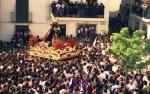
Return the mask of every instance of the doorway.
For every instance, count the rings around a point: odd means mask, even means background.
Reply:
[[[89,41],[93,41],[94,38],[95,40],[96,34],[96,24],[86,24],[82,23],[84,24],[77,24],[77,29],[76,33],[77,37],[79,40],[82,39]]]
[[[18,44],[18,43],[22,45],[27,45],[27,43],[29,35],[29,29],[28,25],[16,25],[15,27],[15,31],[14,35],[12,39],[14,42]]]

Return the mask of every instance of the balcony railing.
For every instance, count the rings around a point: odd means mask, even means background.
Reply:
[[[92,5],[94,6],[89,6],[85,4],[81,5],[74,5],[74,7],[71,7],[66,4],[63,8],[58,8],[57,10],[56,6],[54,7],[53,5],[53,8],[51,4],[49,7],[49,11],[51,14],[51,12],[53,13],[55,17],[67,17],[71,18],[69,17],[74,18],[104,18],[105,6],[102,4],[99,5],[101,6],[95,5],[96,6]]]
[[[141,6],[136,5],[132,5],[131,10],[132,13],[138,15],[136,16],[142,17],[146,19],[150,19],[150,7],[144,8]]]
[[[11,22],[22,23],[31,23],[32,21],[32,12],[30,12],[27,14],[28,13],[23,13],[19,12],[21,13],[11,12]],[[26,15],[27,15],[27,16],[26,17]]]

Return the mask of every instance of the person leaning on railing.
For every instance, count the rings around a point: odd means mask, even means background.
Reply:
[[[143,13],[143,17],[150,19],[150,5],[149,5],[145,7],[144,6]]]

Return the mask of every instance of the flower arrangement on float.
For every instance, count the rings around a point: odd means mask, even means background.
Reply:
[[[71,38],[69,38],[65,41],[62,40],[58,38],[56,39],[54,39],[51,47],[48,47],[45,42],[42,42],[37,45],[31,46],[29,51],[28,52],[30,55],[35,56],[46,58],[56,60],[60,60],[69,58],[74,57],[79,55],[79,52],[76,48],[77,43],[75,39]]]

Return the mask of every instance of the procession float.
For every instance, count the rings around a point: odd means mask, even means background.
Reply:
[[[70,58],[74,57],[79,56],[79,52],[76,48],[77,42],[72,36],[69,36],[66,40],[62,39],[59,35],[59,32],[61,32],[59,28],[58,24],[55,20],[51,26],[50,24],[50,26],[47,33],[46,33],[42,39],[42,42],[38,42],[37,39],[38,41],[37,37],[32,36],[29,38],[29,42],[30,48],[28,51],[29,55],[34,56],[45,58],[51,59],[54,60],[61,60]],[[54,20],[54,17],[53,18]]]
[[[34,56],[45,58],[51,59],[54,60],[62,60],[78,56],[79,54],[79,52],[76,48],[76,41],[73,39],[69,39],[65,41],[65,42],[58,38],[56,39],[54,39],[52,44],[51,46],[47,46],[49,45],[45,42],[38,43],[33,46],[30,46],[29,52],[28,50],[29,55]]]

